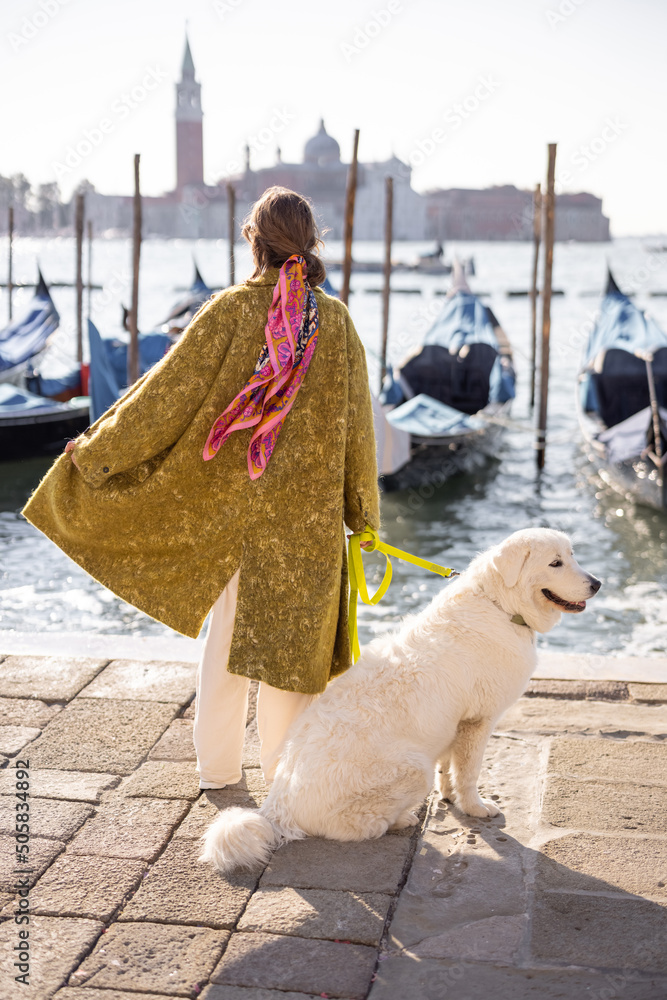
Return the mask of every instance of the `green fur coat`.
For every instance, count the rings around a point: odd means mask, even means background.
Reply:
[[[286,690],[316,694],[351,663],[347,629],[347,573],[344,524],[356,531],[379,526],[379,503],[372,409],[364,351],[345,305],[317,290],[320,334],[310,366],[264,474],[254,482],[249,477],[246,459],[251,430],[234,432],[212,460],[205,462],[201,454],[211,426],[250,377],[265,339],[264,330],[278,271],[270,269],[264,276],[225,290],[203,308],[173,349],[76,441],[76,469],[69,453],[60,456],[29,500],[23,515],[96,579],[128,603],[182,633],[196,638],[209,610],[239,566],[240,578],[229,670]]]

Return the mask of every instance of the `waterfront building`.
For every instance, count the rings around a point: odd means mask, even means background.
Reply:
[[[511,184],[482,190],[456,188],[430,191],[424,195],[427,203],[427,236],[439,240],[532,240],[533,226],[533,195],[531,191],[520,190]],[[610,222],[602,213],[602,200],[591,194],[583,192],[556,195],[555,222],[556,240],[605,241],[610,239]]]

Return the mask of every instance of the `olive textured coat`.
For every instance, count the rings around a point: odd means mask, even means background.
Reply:
[[[185,635],[197,636],[211,607],[239,566],[240,580],[229,670],[286,690],[315,693],[350,665],[346,604],[347,580],[344,523],[356,531],[379,526],[379,503],[372,409],[364,351],[345,305],[317,290],[320,330],[313,358],[264,474],[252,482],[246,459],[251,430],[235,431],[210,462],[202,459],[203,446],[213,423],[249,379],[265,339],[264,330],[278,271],[274,269],[218,295],[202,309],[174,348],[76,441],[74,466],[69,453],[60,456],[26,505],[23,515],[101,583],[129,603]]]

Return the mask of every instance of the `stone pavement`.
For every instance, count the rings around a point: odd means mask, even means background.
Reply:
[[[481,788],[498,801],[503,813],[493,820],[475,820],[434,799],[424,806],[422,829],[353,845],[311,838],[281,847],[266,868],[225,879],[197,860],[200,836],[218,810],[232,804],[259,805],[266,793],[259,767],[253,708],[249,712],[243,782],[231,789],[199,793],[191,740],[195,666],[187,663],[0,655],[0,997],[69,1000],[156,1000],[170,996],[215,1000],[312,1000],[317,997],[381,1000],[473,1000],[491,993],[498,999],[657,1000],[667,995],[667,685],[595,681],[537,681],[501,721],[486,754]],[[29,772],[30,864],[16,862],[15,824],[24,811],[17,769]],[[14,981],[27,939],[18,936],[29,928],[30,991]],[[17,878],[28,884],[30,924],[17,924]]]

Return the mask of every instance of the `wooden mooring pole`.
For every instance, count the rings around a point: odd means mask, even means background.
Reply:
[[[92,278],[92,255],[93,235],[92,222],[89,218],[87,222],[88,252],[87,257],[87,319],[90,320],[91,314]]]
[[[79,192],[76,196],[75,205],[75,235],[76,257],[76,325],[77,361],[80,367],[83,360],[83,330],[82,326],[83,310],[83,273],[82,269],[83,257],[84,211],[84,194]]]
[[[552,288],[553,256],[555,231],[555,178],[556,144],[548,144],[548,164],[545,206],[544,245],[544,266],[542,290],[542,332],[540,374],[540,399],[537,442],[537,465],[540,470],[544,468],[545,460],[549,371],[550,329],[551,322],[550,315]]]
[[[357,181],[358,161],[359,130],[357,128],[354,135],[353,155],[348,174],[347,180],[344,231],[344,246],[343,277],[340,297],[344,304],[348,305],[352,259],[352,246],[355,202]]]
[[[235,238],[236,234],[235,225],[235,211],[236,197],[234,185],[228,182],[227,187],[228,213],[228,228],[229,250],[229,282],[230,286],[235,284]]]
[[[541,222],[542,210],[541,186],[538,182],[533,195],[533,265],[530,295],[531,309],[531,359],[530,392],[530,410],[534,410],[535,396],[536,372],[537,322],[538,268],[542,226]]]
[[[129,321],[130,343],[128,349],[128,369],[127,373],[128,385],[131,385],[139,379],[138,320],[139,274],[141,242],[142,214],[140,187],[140,154],[135,154],[134,161],[133,233],[132,274],[132,297],[129,315]]]
[[[14,209],[11,204],[8,209],[8,240],[9,244],[8,251],[8,279],[7,283],[8,293],[8,313],[9,323],[12,319],[13,274],[13,243],[14,221]]]
[[[393,225],[393,177],[387,176],[385,182],[385,244],[384,279],[382,309],[382,340],[380,382],[380,392],[382,388],[387,368],[386,364],[389,320],[390,294],[391,284],[391,272],[392,268],[391,261]]]

